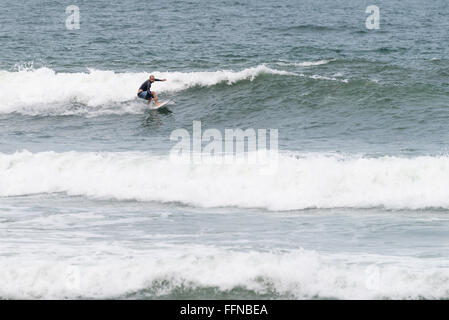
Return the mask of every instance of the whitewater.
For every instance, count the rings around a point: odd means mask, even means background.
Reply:
[[[164,94],[171,94],[197,87],[209,87],[223,83],[230,86],[244,80],[253,81],[258,77],[266,75],[290,76],[347,83],[348,79],[339,78],[334,76],[326,76],[318,74],[308,74],[271,68],[263,64],[237,71],[227,70],[187,72],[162,72],[158,71],[133,73],[129,72],[117,72],[109,70],[99,70],[88,68],[87,72],[79,72],[73,73],[59,72],[47,67],[34,68],[32,64],[29,66],[17,66],[15,71],[8,71],[0,70],[0,113],[18,113],[32,115],[59,115],[86,114],[90,115],[109,114],[142,113],[143,109],[142,104],[136,103],[136,93],[139,85],[152,74],[157,78],[169,78],[167,82],[155,82],[151,89]],[[290,63],[277,63],[282,65],[309,66],[317,66],[328,63],[325,61]],[[76,104],[85,108],[79,109],[67,108],[67,104]]]
[[[16,112],[28,114],[38,114],[56,110],[60,114],[67,114],[67,110],[62,110],[61,103],[79,103],[91,107],[136,100],[137,90],[141,83],[149,77],[150,72],[131,73],[117,73],[113,71],[106,71],[91,69],[84,73],[58,73],[51,69],[44,67],[36,69],[32,68],[22,68],[18,71],[0,71],[0,85],[2,89],[0,93],[0,113],[7,113]],[[241,71],[224,70],[207,72],[167,72],[163,73],[158,71],[151,72],[157,78],[167,77],[170,81],[163,83],[154,82],[151,89],[163,93],[175,92],[195,87],[205,87],[224,83],[231,85],[239,81],[246,80],[252,81],[258,76],[264,74],[293,75],[295,73],[268,68],[265,64],[245,69]],[[53,104],[59,104],[58,110],[54,108]],[[23,88],[27,88],[26,94],[23,94]]]
[[[66,298],[75,299],[82,297],[92,299],[110,297],[118,299],[131,298],[173,297],[169,293],[184,290],[229,292],[235,288],[257,295],[274,295],[283,298],[305,299],[330,298],[350,299],[355,296],[361,299],[378,299],[382,298],[405,299],[416,299],[421,298],[434,299],[443,298],[448,295],[449,272],[440,259],[433,259],[424,263],[417,259],[370,255],[365,256],[349,255],[322,254],[308,250],[296,250],[289,252],[261,252],[255,251],[239,252],[204,246],[185,247],[179,246],[145,250],[131,250],[125,247],[103,246],[102,249],[110,252],[110,257],[98,257],[94,260],[88,255],[96,252],[83,251],[81,259],[62,262],[55,256],[26,256],[22,259],[6,258],[0,264],[0,295],[5,298],[48,299]],[[33,266],[23,266],[25,261],[33,262]],[[382,265],[376,265],[379,260],[384,261]],[[52,248],[57,252],[63,248]]]
[[[46,193],[65,193],[72,196],[82,196],[100,199],[172,202],[178,202],[193,206],[216,207],[264,208],[270,210],[295,210],[311,208],[362,208],[383,207],[389,209],[402,209],[449,208],[449,156],[405,158],[389,157],[371,158],[348,156],[327,156],[318,154],[296,155],[282,154],[261,165],[276,168],[265,175],[257,165],[244,162],[214,164],[206,163],[177,163],[168,157],[154,156],[144,153],[89,153],[69,152],[63,153],[47,152],[33,153],[23,151],[12,154],[0,154],[0,196],[19,196]]]

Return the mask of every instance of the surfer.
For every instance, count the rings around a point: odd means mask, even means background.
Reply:
[[[152,98],[154,98],[155,104],[157,106],[159,106],[159,104],[156,93],[155,91],[150,91],[151,86],[153,82],[158,81],[166,81],[166,79],[157,79],[153,76],[155,75],[150,75],[149,79],[144,82],[140,87],[137,94],[138,97],[144,99],[148,101],[148,105],[150,103]]]

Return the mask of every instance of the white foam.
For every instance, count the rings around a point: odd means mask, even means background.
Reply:
[[[51,252],[34,257],[28,254],[12,257],[3,257],[0,261],[0,298],[36,298],[43,299],[78,298],[113,298],[148,289],[156,296],[170,293],[175,288],[193,289],[198,288],[217,288],[221,291],[228,291],[235,288],[243,288],[262,294],[273,291],[279,294],[287,294],[299,299],[308,299],[313,297],[350,299],[409,298],[448,298],[449,269],[445,267],[445,261],[433,259],[423,259],[374,255],[326,254],[301,249],[281,252],[234,251],[208,246],[181,246],[136,250],[126,247],[122,247],[116,244],[105,247],[74,246],[70,248],[66,246],[53,247]]]
[[[16,112],[30,114],[37,114],[49,112],[56,112],[67,114],[67,102],[77,102],[88,107],[94,107],[135,100],[138,87],[148,78],[149,72],[135,73],[118,73],[111,71],[102,71],[92,69],[85,73],[57,73],[51,69],[43,67],[38,69],[26,68],[19,68],[17,72],[0,71],[0,113],[7,113]],[[160,92],[174,92],[184,90],[196,86],[212,86],[223,82],[231,85],[242,80],[253,80],[261,74],[268,74],[291,75],[292,73],[269,68],[264,65],[260,65],[255,67],[244,69],[240,71],[224,70],[208,72],[151,72],[158,78],[167,78],[167,82],[155,82],[151,88]]]
[[[311,75],[313,76],[309,76],[309,78],[317,80],[324,80],[337,81],[345,83],[348,83],[348,79],[338,79],[335,77],[330,77],[319,75]],[[336,74],[335,76],[342,76],[337,74]]]
[[[60,153],[50,152],[32,153],[25,151],[12,154],[0,154],[0,196],[15,196],[31,194],[64,192],[68,194],[94,198],[145,201],[176,202],[203,207],[235,206],[246,208],[265,208],[269,210],[289,210],[311,208],[327,208],[342,207],[365,208],[382,206],[393,209],[419,209],[431,207],[449,208],[449,156],[424,156],[412,158],[388,157],[376,158],[327,156],[318,154],[311,154],[299,156],[279,155],[277,166],[278,170],[269,175],[263,174],[257,165],[244,163],[226,164],[175,164],[167,157],[159,157],[144,153],[90,153],[72,152]]]
[[[284,62],[282,61],[277,63],[278,65],[289,66],[306,67],[317,66],[327,64],[332,61],[335,61],[333,60],[320,60],[316,61],[312,61],[296,62]]]

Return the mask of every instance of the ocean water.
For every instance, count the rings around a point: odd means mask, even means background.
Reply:
[[[89,1],[29,1],[0,3],[0,299],[218,299],[449,299],[449,18],[449,5],[445,0],[359,1],[288,0],[284,1],[226,0],[145,2],[129,0],[119,2]],[[202,129],[278,129],[278,145],[274,171],[263,173],[258,163],[174,163],[169,155],[176,142],[169,138],[174,130],[183,128],[192,133],[193,121],[201,121]],[[167,80],[153,85],[161,100],[173,99],[168,108],[152,112],[136,95],[137,89],[150,73]],[[365,24],[369,4],[380,8],[380,29],[368,30]],[[66,29],[66,6],[79,6],[80,29]]]

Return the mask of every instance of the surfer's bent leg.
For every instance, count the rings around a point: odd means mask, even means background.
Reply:
[[[155,104],[158,105],[158,101],[157,96],[155,91],[152,91],[151,93],[155,101]]]
[[[154,98],[153,94],[152,92],[148,92],[147,95],[148,104],[150,104],[152,99],[153,98]],[[155,100],[155,104],[157,101],[158,100]]]
[[[143,91],[138,94],[138,97],[143,99],[147,100],[147,102],[149,105],[151,101],[153,97],[153,96],[151,92]]]
[[[138,97],[142,99],[146,99],[146,93],[148,92],[145,91],[141,91],[143,92],[138,93]]]
[[[153,97],[152,94],[146,91],[143,91],[139,93],[138,96],[140,98],[147,100],[152,98]]]

